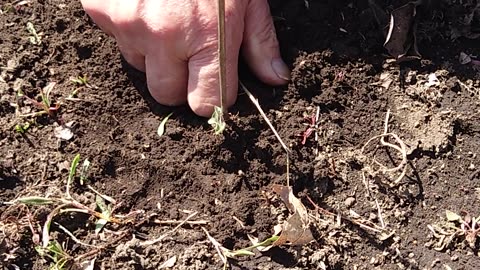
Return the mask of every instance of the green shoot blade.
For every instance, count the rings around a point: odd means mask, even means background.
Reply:
[[[165,126],[168,120],[171,116],[173,113],[173,112],[169,114],[161,121],[161,122],[158,128],[157,133],[159,137],[163,136],[165,131]]]
[[[71,184],[72,183],[76,173],[76,170],[78,166],[80,159],[80,154],[77,154],[72,161],[70,169],[69,174],[67,181],[66,192],[67,198],[71,198],[70,192],[70,188]]]
[[[96,198],[96,203],[98,207],[101,211],[102,215],[107,218],[110,218],[111,214],[111,210],[109,208],[106,204],[104,199],[103,199],[101,195],[100,197],[97,193]],[[102,219],[98,219],[95,224],[95,234],[98,234],[107,223],[109,221],[106,219],[100,218]]]
[[[16,199],[15,201],[25,204],[30,205],[44,205],[51,204],[55,201],[53,200],[48,198],[36,196],[31,196],[27,197],[24,197]]]
[[[103,219],[98,219],[95,223],[95,235],[98,235],[103,228],[108,222],[107,220]]]
[[[256,254],[248,250],[242,249],[239,250],[233,251],[228,254],[230,258],[241,256],[252,256]]]
[[[208,121],[208,125],[209,123],[213,128],[216,135],[222,134],[226,126],[223,115],[223,110],[221,107],[215,106],[214,109],[213,113],[211,117]]]

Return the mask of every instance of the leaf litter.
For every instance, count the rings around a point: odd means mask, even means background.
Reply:
[[[299,246],[307,244],[314,240],[311,230],[310,231],[311,220],[306,207],[303,204],[293,193],[291,186],[273,185],[272,190],[277,194],[278,194],[289,210],[293,213],[282,225],[282,231],[278,239],[272,244],[275,246],[279,246],[288,244],[290,245]]]

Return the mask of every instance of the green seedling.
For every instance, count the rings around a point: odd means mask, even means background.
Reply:
[[[213,128],[216,135],[222,134],[226,126],[226,124],[223,115],[223,109],[220,107],[216,107],[218,106],[214,107],[214,111],[211,118],[208,120],[208,124],[210,124]]]
[[[20,90],[19,90],[17,94],[17,98],[25,98],[31,102],[34,106],[42,110],[42,111],[29,114],[21,115],[23,117],[38,116],[46,114],[53,118],[55,117],[56,113],[60,107],[61,105],[60,103],[56,103],[53,107],[53,103],[50,97],[51,92],[56,83],[52,82],[45,87],[40,91],[41,98],[40,102],[27,96]]]
[[[80,160],[80,156],[81,155],[77,154],[72,161],[67,180],[66,190],[66,194],[67,198],[71,198],[70,191],[70,187],[76,174],[76,171]]]
[[[34,23],[28,22],[26,28],[27,26],[27,30],[30,34],[29,39],[30,43],[34,44],[35,45],[40,45],[41,43],[41,35],[42,37],[43,33],[37,33],[37,32],[33,24]]]
[[[161,121],[161,122],[157,130],[157,133],[159,137],[163,136],[165,131],[165,126],[168,120],[171,116],[173,113],[173,112],[169,114]]]
[[[46,247],[37,247],[35,248],[38,254],[43,257],[47,257],[53,261],[50,265],[49,270],[56,270],[71,269],[73,259],[64,249],[57,241],[53,240],[54,241],[50,241]]]
[[[428,227],[432,232],[435,238],[439,239],[437,244],[435,250],[441,251],[448,247],[453,240],[457,238],[462,238],[468,244],[471,249],[475,248],[477,240],[480,236],[480,216],[476,217],[473,217],[468,213],[464,211],[460,214],[447,210],[446,211],[446,216],[447,222],[432,225],[428,225]]]
[[[33,206],[41,206],[50,205],[54,207],[47,216],[41,230],[41,246],[36,250],[53,260],[52,269],[69,269],[66,266],[70,267],[71,257],[67,256],[63,248],[57,243],[52,240],[50,234],[51,224],[56,216],[66,213],[83,213],[98,218],[96,224],[96,234],[100,231],[106,223],[110,223],[123,224],[133,222],[137,216],[142,211],[136,211],[123,215],[114,215],[113,212],[118,203],[112,198],[102,194],[88,186],[96,195],[96,207],[100,212],[75,200],[70,193],[70,186],[73,182],[77,168],[80,162],[80,155],[76,155],[72,161],[67,181],[67,190],[64,197],[48,197],[34,196],[22,197],[10,202],[3,202],[7,205],[21,204]],[[80,244],[80,242],[74,235],[59,224],[57,226],[73,239],[72,240]],[[90,246],[82,243],[82,245]]]
[[[107,206],[106,202],[105,202],[104,198],[103,198],[97,194],[96,197],[96,204],[97,206],[100,210],[104,218],[100,218],[96,221],[95,226],[95,233],[97,236],[106,224],[107,224],[111,217],[112,211],[111,206]]]
[[[23,204],[37,206],[42,205],[46,205],[54,203],[55,201],[51,199],[43,197],[35,196],[31,196],[27,197],[24,197],[16,199],[14,202],[23,203]]]
[[[86,74],[82,77],[83,76],[79,76],[75,78],[71,78],[70,80],[76,87],[85,86],[90,87]],[[76,88],[68,95],[67,100],[71,100],[76,98],[79,90],[79,88]]]
[[[78,88],[76,88],[70,93],[66,99],[69,100],[77,100],[77,96],[78,92],[81,88],[78,87],[84,86],[89,88],[93,88],[94,87],[90,84],[86,75],[82,76],[79,76],[75,78],[71,78],[70,81]]]
[[[226,124],[224,118],[224,114],[226,106],[226,50],[225,27],[225,0],[217,0],[217,13],[218,45],[219,69],[219,85],[220,107],[215,106],[212,116],[207,122],[213,127],[215,134],[220,134],[225,130]]]
[[[224,249],[224,253],[226,257],[233,258],[241,256],[248,256],[255,255],[252,251],[260,247],[266,248],[271,247],[273,243],[277,241],[279,238],[279,236],[275,235],[269,238],[268,238],[262,242],[259,243],[245,248],[233,251],[225,251]]]
[[[25,134],[30,127],[31,126],[30,122],[27,122],[23,124],[16,124],[14,128],[17,133],[21,134]]]
[[[75,78],[71,78],[70,80],[74,85],[81,86],[88,86],[89,84],[88,85],[88,80],[86,75],[82,76],[84,77],[80,76],[79,76]]]

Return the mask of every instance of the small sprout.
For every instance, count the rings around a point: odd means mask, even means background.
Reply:
[[[164,135],[165,130],[165,126],[168,120],[171,116],[173,113],[173,112],[169,114],[161,121],[161,122],[158,128],[157,133],[159,137],[160,135],[160,137]]]
[[[77,154],[72,161],[68,176],[66,190],[66,194],[67,198],[71,198],[70,192],[70,188],[71,184],[72,183],[76,173],[76,170],[78,166],[80,159],[80,154]]]
[[[89,168],[91,163],[90,162],[88,159],[85,159],[82,165],[80,173],[80,184],[83,186],[87,179],[87,176]]]
[[[15,12],[15,7],[11,4],[5,4],[0,11],[0,14],[6,14],[12,12],[12,13]]]
[[[35,45],[40,45],[41,43],[41,39],[42,33],[37,33],[37,32],[33,24],[34,23],[28,22],[27,25],[27,30],[30,34],[29,39],[30,43],[34,44]]]
[[[31,126],[30,122],[27,122],[23,124],[19,124],[15,125],[15,130],[16,132],[21,134],[25,134],[30,127]]]
[[[256,254],[246,249],[241,249],[239,250],[238,250],[230,252],[225,252],[225,256],[232,258],[240,256],[252,256]]]
[[[95,224],[95,233],[97,236],[110,219],[111,215],[111,208],[107,206],[107,205],[103,197],[97,194],[96,197],[96,204],[101,211],[103,218],[98,219],[96,223]]]
[[[274,242],[276,242],[279,238],[279,236],[275,235],[269,238],[268,238],[262,242],[258,243],[254,243],[254,245],[241,249],[233,251],[224,251],[225,256],[232,258],[240,256],[248,256],[255,255],[252,251],[252,250],[257,249],[260,251],[266,251],[271,247],[272,247]]]
[[[435,238],[439,239],[437,244],[435,245],[434,250],[441,251],[448,247],[453,241],[455,239],[459,238],[466,242],[472,249],[476,247],[477,238],[480,238],[480,227],[479,225],[480,217],[473,217],[467,212],[463,211],[459,214],[446,210],[446,218],[448,222],[445,222],[437,224],[428,225],[428,227],[433,234]]]
[[[70,81],[76,86],[85,86],[89,88],[93,87],[89,84],[88,79],[86,75],[82,76],[79,76],[75,78],[71,78]],[[76,99],[79,89],[80,88],[76,88],[70,93],[66,99],[69,100],[78,100]]]
[[[71,78],[70,81],[74,84],[78,86],[88,86],[88,79],[86,75],[82,76],[84,77],[80,76],[79,76],[75,78]]]
[[[39,255],[43,257],[45,256],[51,259],[52,262],[49,268],[51,270],[56,270],[71,269],[66,265],[72,262],[72,258],[57,241],[50,241],[46,247],[35,247],[35,249]]]
[[[209,123],[213,128],[216,135],[222,134],[226,126],[223,115],[223,109],[220,107],[215,106],[214,109],[213,113],[211,117],[208,121],[208,125]]]
[[[50,94],[53,88],[56,84],[55,82],[51,82],[40,91],[41,98],[41,102],[27,96],[20,90],[17,93],[17,99],[24,98],[28,100],[36,107],[42,110],[42,111],[29,114],[21,115],[23,117],[38,116],[42,115],[47,114],[51,117],[54,118],[56,113],[60,107],[61,103],[56,103],[54,107],[50,98]]]

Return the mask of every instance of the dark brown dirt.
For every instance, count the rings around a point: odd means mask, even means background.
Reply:
[[[461,23],[473,9],[475,1],[442,1],[418,12],[423,16],[418,35],[422,61],[394,64],[382,47],[383,37],[365,1],[314,1],[272,0],[271,5],[283,54],[292,67],[292,82],[286,87],[273,89],[258,82],[243,67],[242,76],[292,151],[290,180],[297,195],[313,213],[315,209],[308,197],[324,210],[340,214],[333,217],[320,212],[315,228],[316,241],[303,247],[276,247],[267,252],[231,261],[234,269],[478,269],[480,240],[470,248],[461,235],[440,252],[434,249],[438,241],[427,226],[445,222],[445,209],[480,216],[480,152],[480,78],[478,66],[459,64],[460,52],[480,56],[479,39],[468,39],[480,31],[480,20],[478,11],[469,24]],[[2,0],[0,22],[0,201],[7,202],[23,196],[58,196],[63,194],[71,160],[78,154],[92,162],[87,181],[98,191],[116,199],[120,204],[115,213],[124,214],[143,210],[135,221],[125,225],[108,224],[102,237],[94,235],[94,219],[86,216],[62,214],[55,219],[85,243],[107,247],[86,257],[94,249],[76,244],[54,224],[51,233],[73,257],[95,258],[96,269],[155,269],[172,256],[178,258],[173,269],[221,269],[222,264],[214,248],[198,224],[186,224],[156,244],[145,246],[141,242],[156,238],[173,229],[174,225],[159,224],[154,221],[183,220],[192,212],[198,213],[191,219],[208,221],[204,228],[227,249],[238,249],[250,245],[247,233],[264,239],[272,235],[274,227],[287,212],[278,200],[270,198],[270,184],[286,184],[286,154],[245,94],[231,110],[226,133],[215,136],[204,119],[195,116],[187,107],[169,108],[154,103],[146,90],[145,77],[123,62],[113,40],[100,31],[86,16],[78,2],[40,1],[18,6]],[[3,204],[0,208],[0,258],[6,269],[46,269],[50,263],[35,252],[35,234],[52,208]],[[380,146],[378,139],[366,144],[372,138],[383,133],[387,109],[392,112],[387,127],[404,141],[408,160],[406,174],[394,188],[389,185],[400,173],[384,174],[372,162],[373,154],[382,163],[395,168],[400,162],[397,152]],[[31,98],[36,97],[49,82],[56,82],[52,95],[54,101],[64,100],[56,117],[21,118],[18,114],[37,110],[33,106],[16,98],[19,89]],[[300,136],[306,129],[304,116],[313,114],[319,106],[318,142],[311,136],[303,146]],[[54,137],[54,127],[72,121],[74,136],[69,142]],[[80,201],[91,205],[94,194],[75,180],[72,193]],[[28,39],[27,22],[31,22],[42,35],[42,43],[34,46]],[[161,119],[173,110],[165,135],[159,138],[156,131]],[[91,87],[73,85],[69,78],[87,75]],[[29,121],[33,122],[25,134],[15,132],[14,126]],[[358,225],[380,226],[386,224],[383,234]],[[439,83],[427,86],[429,74],[435,74]],[[76,88],[79,100],[65,100]],[[391,11],[393,1],[384,1],[380,6]]]

